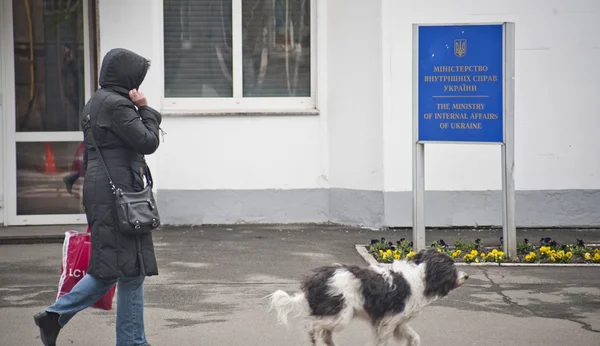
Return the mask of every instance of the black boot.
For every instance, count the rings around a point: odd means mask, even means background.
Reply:
[[[58,322],[59,315],[55,313],[45,311],[34,316],[35,325],[39,327],[41,340],[44,346],[56,346],[56,340],[61,328]]]

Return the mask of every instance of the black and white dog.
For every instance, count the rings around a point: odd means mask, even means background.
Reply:
[[[452,258],[434,249],[420,251],[410,260],[395,261],[390,270],[376,264],[365,269],[357,266],[335,265],[316,268],[301,281],[301,293],[297,293],[292,296],[280,289],[270,295],[271,308],[277,311],[278,319],[281,324],[287,325],[287,315],[294,311],[306,319],[311,345],[316,345],[316,340],[320,337],[327,346],[335,346],[332,337],[332,333],[343,328],[355,317],[364,319],[371,323],[375,334],[374,345],[383,346],[393,339],[411,346],[419,346],[421,337],[406,323],[412,319],[425,307],[435,300],[445,296],[452,290],[461,286],[468,278],[467,274],[457,269]]]

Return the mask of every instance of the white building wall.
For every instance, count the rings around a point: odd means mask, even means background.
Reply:
[[[382,57],[381,22],[382,13],[380,3],[361,0],[330,0],[328,4],[328,52],[327,68],[329,85],[328,94],[329,137],[330,149],[330,180],[332,187],[352,189],[381,191],[383,187],[383,120],[381,116],[382,110],[382,76],[381,61]]]
[[[167,223],[296,222],[331,221],[369,226],[412,226],[412,200],[412,23],[486,22],[512,21],[516,23],[516,153],[517,225],[524,226],[597,225],[600,221],[596,206],[600,203],[600,165],[595,158],[600,139],[595,133],[600,121],[593,97],[599,94],[600,20],[600,2],[592,0],[460,1],[329,0],[318,4],[318,93],[319,115],[267,116],[207,116],[200,113],[183,116],[164,115],[162,127],[168,133],[158,152],[148,158],[155,177],[163,217]],[[426,223],[430,226],[499,225],[501,212],[500,150],[498,146],[436,145],[426,147],[426,183],[427,195]],[[151,59],[154,63],[142,87],[152,106],[161,109],[162,83],[162,12],[159,0],[122,2],[107,0],[99,3],[101,57],[112,47],[127,47]]]
[[[163,122],[161,126],[167,133],[159,150],[153,157],[159,168],[154,174],[158,189],[183,189],[187,190],[218,189],[286,189],[315,188],[319,186],[323,172],[320,162],[321,120],[316,116],[204,116],[199,108],[197,113],[181,117],[163,113]],[[162,86],[162,26],[159,22],[162,18],[161,1],[153,0],[151,6],[146,5],[150,1],[134,0],[125,3],[118,1],[103,1],[99,3],[101,57],[112,48],[121,47],[129,49],[151,60],[153,64],[140,88],[147,96],[151,107],[161,110]],[[128,28],[144,28],[127,35]]]
[[[157,109],[161,109],[161,68],[156,63],[156,54],[160,52],[159,42],[153,36],[158,24],[156,20],[148,20],[159,15],[157,4],[148,7],[148,1],[136,0],[126,2],[110,0],[111,1],[98,1],[99,30],[98,41],[100,51],[98,65],[99,70],[104,55],[113,48],[127,48],[151,60],[152,65],[139,89],[146,95],[149,105]],[[155,186],[160,187],[163,181],[160,177],[161,171],[155,168],[152,172],[156,181]],[[156,154],[147,156],[147,161],[153,168],[156,164]]]
[[[390,160],[396,164],[386,171],[389,191],[411,191],[411,171],[401,168],[412,164],[410,145],[411,130],[404,125],[412,112],[411,93],[412,56],[408,50],[412,40],[412,23],[485,22],[512,21],[516,23],[516,77],[515,136],[517,169],[515,179],[517,190],[599,188],[600,161],[590,159],[594,149],[600,147],[600,139],[592,129],[600,127],[600,119],[594,96],[600,94],[600,35],[600,2],[594,0],[562,1],[531,0],[479,1],[474,0],[452,1],[430,0],[393,2],[392,13],[397,20],[393,24],[392,59],[398,64],[393,73],[393,93],[399,96],[393,106],[395,115],[389,118],[389,132],[402,128],[402,133],[391,145],[398,148],[399,155],[390,155]],[[498,147],[442,145],[431,147],[426,156],[426,188],[433,190],[484,190],[501,188],[499,148]]]
[[[166,211],[165,218],[170,223],[213,223],[245,221],[260,222],[306,221],[327,221],[328,200],[320,189],[327,187],[327,162],[326,109],[322,109],[320,115],[289,115],[255,116],[241,115],[207,116],[198,108],[197,113],[184,116],[172,116],[163,112],[162,127],[167,134],[157,153],[148,158],[156,183],[159,198]],[[139,0],[125,2],[106,0],[99,3],[101,56],[114,47],[125,47],[145,56],[154,62],[141,88],[148,98],[151,106],[161,110],[162,84],[162,0],[145,1]],[[308,211],[294,211],[295,198],[303,199]],[[325,101],[325,91],[319,93],[321,100]],[[296,191],[297,195],[284,193],[289,190]]]
[[[388,223],[405,224],[411,222],[390,212],[411,205],[399,191],[412,191],[412,162],[411,131],[412,93],[412,23],[493,22],[511,21],[516,23],[515,183],[517,191],[517,225],[587,224],[600,221],[595,202],[599,202],[600,168],[597,152],[600,147],[600,138],[596,133],[600,125],[600,116],[596,99],[600,92],[600,2],[595,0],[515,0],[493,1],[461,0],[454,1],[420,0],[416,1],[391,1],[389,14],[393,19],[390,37],[392,68],[391,80],[393,99],[390,113],[385,115],[386,141],[386,191],[390,192],[394,206],[390,206]],[[496,146],[452,145],[427,145],[425,186],[427,190],[450,192],[445,194],[431,193],[427,211],[429,224],[499,224],[501,211],[499,203],[500,194],[489,190],[501,190],[500,148]]]
[[[373,226],[381,225],[383,221],[383,187],[384,183],[383,160],[382,75],[381,61],[382,55],[381,21],[382,15],[381,1],[347,0],[328,0],[327,18],[328,50],[327,64],[328,86],[329,156],[330,181],[332,189],[330,193],[330,217],[332,221]]]

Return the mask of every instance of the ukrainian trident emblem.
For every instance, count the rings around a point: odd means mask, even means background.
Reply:
[[[457,57],[461,58],[465,56],[467,51],[467,43],[466,39],[455,39],[454,42],[454,53]]]

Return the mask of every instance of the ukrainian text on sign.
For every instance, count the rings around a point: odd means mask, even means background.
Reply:
[[[463,26],[419,26],[418,69],[418,141],[465,142],[481,142],[502,143],[504,139],[503,124],[503,25],[467,25]]]

